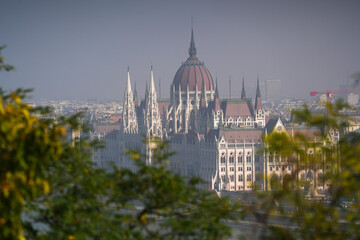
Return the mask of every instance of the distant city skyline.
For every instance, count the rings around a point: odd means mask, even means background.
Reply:
[[[178,68],[187,59],[190,40],[191,18],[194,18],[194,36],[199,60],[204,61],[214,80],[218,77],[220,98],[229,98],[229,76],[231,76],[232,98],[240,97],[242,79],[244,75],[247,95],[254,97],[257,75],[260,80],[260,86],[265,86],[265,80],[280,79],[282,83],[282,92],[284,96],[303,97],[309,98],[310,91],[317,90],[338,89],[340,84],[346,84],[351,74],[360,70],[360,1],[287,1],[283,0],[267,1],[183,1],[179,2],[165,1],[68,1],[47,1],[43,0],[27,1],[17,1],[3,0],[0,10],[0,45],[6,44],[8,46],[1,54],[6,57],[6,62],[15,66],[16,72],[0,73],[0,86],[5,89],[14,89],[18,87],[34,88],[33,98],[64,99],[115,99],[122,102],[125,87],[127,66],[129,66],[132,83],[136,82],[139,97],[144,98],[145,82],[150,80],[150,66],[153,65],[157,91],[160,95],[159,80],[161,78],[161,97],[169,97],[170,85]]]

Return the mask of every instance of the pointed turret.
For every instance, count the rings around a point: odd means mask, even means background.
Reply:
[[[149,93],[148,86],[148,82],[146,81],[145,95],[145,102],[148,97]]]
[[[262,109],[261,98],[260,93],[259,82],[259,78],[257,78],[257,86],[256,93],[255,104],[255,108],[256,112],[257,110],[261,110]]]
[[[201,95],[200,104],[200,108],[206,108],[207,106],[205,87],[204,79],[203,78],[202,83]]]
[[[191,32],[191,40],[189,50],[189,56],[190,58],[194,58],[196,57],[196,53],[197,51],[195,45],[193,30],[193,26]]]
[[[134,100],[134,96],[131,87],[130,75],[129,71],[129,67],[128,66],[127,74],[126,89],[124,95],[123,109],[122,118],[122,129],[123,133],[137,133],[138,131],[137,119],[135,109]]]
[[[215,91],[215,108],[216,112],[218,110],[220,110],[220,103],[218,90],[218,86],[217,77],[216,79],[216,83],[215,88],[216,86]]]
[[[136,81],[135,80],[134,89],[134,93],[133,91],[134,95],[134,99],[135,107],[138,107],[139,105],[139,101],[137,91],[136,85]]]
[[[260,94],[259,81],[259,77],[257,77],[257,83],[256,96],[259,96],[260,98]]]
[[[127,72],[127,85],[126,92],[128,93],[132,92],[130,80],[129,66],[128,65]]]
[[[150,88],[149,88],[146,100],[145,113],[145,134],[152,134],[162,138],[162,126],[158,107],[157,94],[155,88],[153,72],[152,66],[151,65],[150,80]]]
[[[216,76],[216,80],[215,91],[215,98],[219,98],[218,87],[218,83],[217,78]]]
[[[246,94],[244,84],[244,76],[243,79],[242,84],[241,99],[246,99]]]
[[[149,92],[151,93],[155,91],[155,86],[153,72],[153,68],[151,65],[150,80],[150,87]]]

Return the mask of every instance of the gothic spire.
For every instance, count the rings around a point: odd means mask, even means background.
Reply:
[[[153,68],[151,65],[150,80],[150,87],[149,92],[152,93],[153,93],[154,90],[155,92],[155,86],[153,74]]]
[[[216,86],[215,93],[215,108],[216,112],[218,110],[220,110],[220,103],[218,90],[218,86],[217,75],[216,78],[216,84],[215,88]]]
[[[244,84],[244,76],[243,79],[242,84],[241,99],[246,99],[246,94]]]
[[[128,65],[127,72],[127,86],[126,91],[129,95],[131,93],[132,94],[131,84],[130,79],[129,67]]]
[[[145,130],[144,134],[152,134],[156,135],[161,138],[162,136],[162,132],[161,121],[158,107],[157,94],[155,88],[154,78],[153,73],[152,67],[151,65],[150,80],[150,85],[147,96],[145,110]]]
[[[205,88],[204,77],[202,80],[201,98],[200,101],[200,107],[202,108],[206,108],[206,95]]]
[[[136,107],[138,107],[139,102],[138,97],[136,85],[136,81],[135,80],[134,87],[134,93],[133,91],[134,98],[134,102]]]
[[[260,93],[259,82],[259,78],[257,78],[257,87],[256,91],[255,104],[255,110],[258,110],[262,109],[261,98]]]
[[[218,84],[217,77],[216,75],[216,84],[215,88],[216,86],[215,91],[215,98],[219,98],[218,88]]]
[[[145,95],[145,101],[148,97],[149,93],[148,86],[148,82],[146,81]]]
[[[138,131],[137,119],[135,109],[134,100],[134,96],[131,87],[130,75],[129,71],[129,67],[128,66],[127,72],[126,89],[124,95],[123,109],[122,116],[122,132],[125,133],[137,133]]]
[[[256,95],[260,97],[260,93],[259,82],[259,77],[257,77],[257,84]]]
[[[193,30],[193,26],[191,32],[191,40],[190,44],[189,53],[190,58],[194,58],[196,57],[196,53],[197,51],[195,45]]]

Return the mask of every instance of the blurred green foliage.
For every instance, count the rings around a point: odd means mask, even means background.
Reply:
[[[322,114],[312,114],[306,105],[303,110],[294,111],[295,120],[317,130],[312,137],[297,133],[292,136],[284,132],[275,132],[266,136],[264,140],[265,147],[264,152],[276,152],[281,156],[286,158],[289,163],[295,166],[295,171],[287,183],[279,182],[277,186],[266,192],[257,193],[258,201],[246,207],[246,216],[253,215],[264,228],[261,239],[360,239],[359,219],[360,213],[359,203],[360,191],[360,135],[356,133],[348,133],[344,130],[352,119],[342,111],[350,108],[341,99],[332,104],[326,103],[326,111]],[[312,171],[317,180],[319,185],[328,184],[329,188],[321,193],[317,192],[319,186],[313,185],[314,180],[305,179],[299,179],[300,170]],[[328,134],[330,129],[340,132],[340,142],[335,142],[330,139]],[[276,221],[270,221],[271,216],[289,223],[290,227],[276,224]],[[324,171],[319,178],[317,174],[319,170]],[[311,148],[313,154],[308,154]],[[327,171],[325,166],[331,166]]]
[[[285,157],[299,169],[301,164],[307,167],[326,164],[331,165],[331,171],[325,174],[330,186],[326,199],[315,198],[308,181],[299,179],[296,172],[288,181],[288,185],[274,183],[274,189],[266,192],[256,192],[257,200],[246,204],[235,204],[224,198],[218,198],[214,193],[200,190],[196,187],[202,180],[195,178],[185,179],[167,169],[168,159],[171,155],[167,144],[155,139],[153,141],[157,147],[153,149],[154,165],[146,165],[145,156],[135,150],[127,151],[138,168],[136,172],[125,169],[119,169],[109,172],[94,167],[91,161],[91,149],[98,147],[98,143],[82,137],[74,143],[67,141],[65,137],[68,129],[79,129],[79,115],[68,118],[63,117],[56,120],[38,117],[49,113],[49,108],[34,108],[21,101],[29,91],[20,89],[10,93],[0,91],[0,239],[12,240],[19,239],[216,239],[222,239],[231,235],[231,230],[224,220],[230,220],[234,222],[252,215],[261,228],[261,239],[360,239],[360,207],[360,135],[343,131],[350,119],[341,111],[348,107],[341,101],[326,105],[326,114],[315,115],[305,106],[303,110],[294,113],[297,120],[319,130],[315,140],[300,134],[290,136],[282,132],[269,134],[264,140],[265,146],[264,151],[276,152]],[[327,134],[330,128],[341,132],[341,140],[337,143],[332,143]],[[282,217],[293,224],[291,228],[271,223],[271,217]],[[11,71],[13,67],[4,63],[4,58],[0,55],[0,71]],[[315,153],[310,156],[306,150],[313,149]]]
[[[218,198],[215,193],[200,190],[196,187],[201,180],[196,178],[186,179],[167,170],[168,158],[171,154],[166,143],[154,139],[152,143],[157,145],[153,150],[154,165],[146,165],[145,156],[139,152],[130,149],[128,153],[136,164],[138,170],[134,173],[128,169],[118,169],[114,167],[114,171],[108,172],[94,167],[91,158],[91,150],[99,144],[83,137],[74,142],[66,140],[66,131],[80,129],[79,116],[52,120],[40,116],[49,113],[49,108],[33,108],[22,101],[28,91],[20,90],[9,93],[0,90],[0,239],[14,240],[19,239],[169,239],[221,239],[231,235],[231,229],[222,221],[239,215],[238,207],[225,199]],[[0,70],[12,70],[11,66],[4,64],[1,57]]]

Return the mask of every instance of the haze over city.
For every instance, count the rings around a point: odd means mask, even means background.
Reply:
[[[249,95],[254,97],[257,75],[262,83],[266,80],[279,79],[283,82],[283,96],[308,97],[311,90],[338,89],[340,84],[348,82],[351,74],[360,70],[360,1],[168,1],[12,1],[6,0],[1,3],[0,14],[0,44],[9,46],[2,52],[8,63],[16,66],[16,72],[4,73],[1,78],[1,86],[6,89],[14,89],[18,87],[34,88],[33,98],[82,99],[113,99],[122,101],[125,85],[127,68],[129,65],[132,83],[136,81],[139,97],[144,98],[145,82],[150,80],[150,66],[153,64],[156,86],[161,78],[161,97],[169,97],[169,87],[178,68],[188,57],[192,19],[198,59],[204,62],[214,78],[218,79],[220,97],[229,97],[228,84],[230,75],[232,80],[232,97],[240,97],[241,81],[244,76]]]

